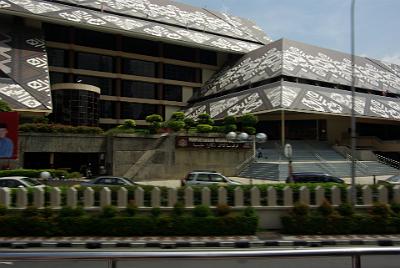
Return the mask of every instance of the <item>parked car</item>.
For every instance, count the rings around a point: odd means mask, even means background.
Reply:
[[[240,185],[240,183],[232,180],[217,172],[213,171],[193,171],[186,175],[187,176],[181,180],[181,186],[191,185],[202,186],[208,186],[217,184],[220,185]]]
[[[325,183],[329,182],[338,183],[344,183],[344,180],[340,178],[327,174],[323,173],[311,172],[300,172],[298,173],[292,173],[292,182],[297,183]],[[287,183],[291,182],[289,176],[286,180]]]
[[[400,184],[400,174],[396,174],[398,175],[394,175],[386,179],[382,180],[378,180],[378,183],[381,184]]]
[[[42,188],[47,186],[34,179],[26,177],[20,176],[11,176],[9,177],[1,177],[0,180],[0,187],[17,188],[27,188],[31,187]]]
[[[133,186],[137,184],[126,178],[121,177],[107,176],[101,176],[99,177],[98,177],[86,182],[83,182],[79,185],[84,186],[129,186]]]

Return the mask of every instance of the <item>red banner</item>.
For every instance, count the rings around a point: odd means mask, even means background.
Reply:
[[[17,112],[0,112],[0,159],[16,159],[18,156],[18,133],[19,117]]]

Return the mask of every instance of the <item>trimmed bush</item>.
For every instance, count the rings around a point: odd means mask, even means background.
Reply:
[[[179,121],[183,121],[185,117],[184,113],[182,112],[174,112],[171,117],[172,120]]]
[[[184,120],[185,126],[184,128],[188,131],[190,130],[188,129],[194,128],[196,125],[196,123],[194,119],[192,118],[186,118]]]
[[[198,124],[211,125],[215,124],[213,119],[212,120],[209,114],[205,113],[202,114],[199,114],[198,117],[198,121],[197,119]]]
[[[167,126],[173,130],[173,131],[177,132],[181,130],[185,127],[185,125],[184,121],[180,120],[170,120],[172,121],[168,121]]]
[[[218,204],[220,205],[217,205],[216,210],[216,215],[219,216],[224,216],[228,215],[231,211],[231,207],[227,205],[222,204]]]
[[[254,135],[256,132],[256,128],[248,126],[246,126],[242,128],[244,132],[248,133],[250,135]]]
[[[24,123],[26,124],[21,124],[19,127],[19,131],[24,132],[50,133],[60,133],[83,134],[103,134],[103,130],[100,128],[96,127],[80,126],[76,127],[72,126],[58,124],[36,123]]]
[[[198,132],[201,133],[210,133],[212,131],[213,127],[211,125],[205,124],[199,124],[198,126],[197,124],[197,128],[196,126]]]
[[[228,124],[230,125],[225,125],[224,127],[224,131],[225,133],[234,132],[237,130],[237,126],[234,124]]]
[[[211,211],[209,207],[204,205],[197,205],[193,210],[192,212],[194,217],[207,217],[211,215]]]
[[[232,116],[227,116],[223,119],[224,125],[236,125],[237,122],[236,117]]]

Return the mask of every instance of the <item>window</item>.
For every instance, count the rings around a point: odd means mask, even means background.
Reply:
[[[139,76],[156,77],[156,63],[152,62],[138,60],[130,59],[123,59],[123,73],[128,74],[136,75]]]
[[[164,44],[164,57],[174,59],[195,62],[196,58],[196,50],[193,48],[169,44]]]
[[[68,75],[63,73],[50,72],[50,82],[51,84],[64,83],[68,82]]]
[[[164,85],[163,88],[163,99],[166,100],[171,101],[175,101],[182,102],[182,88],[181,86],[171,85]]]
[[[164,66],[164,78],[174,80],[184,81],[191,82],[196,82],[196,71],[199,70],[194,68],[181,66],[166,64]]]
[[[222,176],[215,174],[210,174],[210,180],[213,182],[226,182],[224,178]]]
[[[158,50],[158,43],[153,41],[124,37],[123,36],[122,43],[122,49],[123,51],[132,53],[141,54],[152,56],[157,56],[159,55]]]
[[[123,80],[122,85],[122,96],[124,97],[141,98],[152,99],[156,99],[156,84],[143,82]]]
[[[107,101],[101,100],[100,103],[100,117],[103,118],[114,118],[114,115],[115,103],[111,101]]]
[[[204,50],[200,50],[200,63],[211,65],[217,65],[217,53],[212,51]]]
[[[69,36],[70,27],[53,24],[49,24],[45,23],[43,27],[44,29],[45,40],[48,41],[61,42],[65,43],[69,43]]]
[[[68,67],[67,51],[63,50],[64,49],[47,48],[48,61],[48,65],[50,66],[63,67]]]
[[[100,88],[101,90],[101,95],[113,95],[113,84],[114,80],[109,78],[96,77],[90,76],[83,76],[79,75],[74,77],[76,78],[74,79],[76,83],[80,83],[92,85]]]
[[[105,33],[82,29],[76,29],[75,32],[75,44],[83,46],[93,47],[111,50],[115,50],[115,37],[114,35]]]
[[[156,105],[148,104],[134,103],[130,103],[122,102],[121,105],[121,119],[130,119],[141,120],[145,120],[145,117],[152,114],[156,114],[158,106]]]
[[[197,179],[197,181],[209,181],[209,177],[208,174],[198,174]]]
[[[76,68],[81,69],[92,70],[96,71],[109,72],[113,72],[114,68],[113,67],[113,58],[109,56],[94,54],[78,52],[76,55]]]

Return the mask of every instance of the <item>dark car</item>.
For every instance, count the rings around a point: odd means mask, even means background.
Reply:
[[[327,182],[336,183],[344,183],[344,180],[334,176],[327,174],[323,173],[311,172],[303,172],[299,173],[292,173],[292,180],[291,182],[298,183],[329,183]],[[290,182],[289,176],[286,180],[287,184],[288,183]]]
[[[196,170],[189,173],[185,178],[181,180],[181,186],[201,186],[222,185],[220,186],[227,185],[240,185],[240,183],[234,181],[215,171],[200,170]]]
[[[100,176],[102,177],[98,177],[87,182],[83,182],[79,185],[84,186],[131,186],[136,185],[136,183],[135,183],[130,180],[126,178],[110,176]]]

